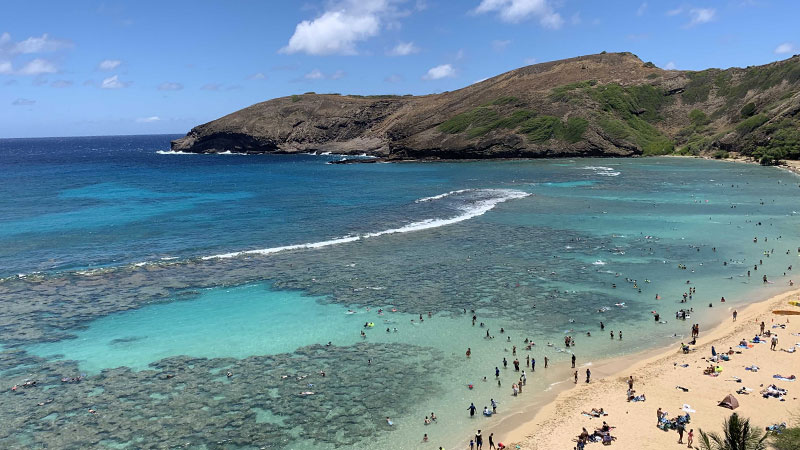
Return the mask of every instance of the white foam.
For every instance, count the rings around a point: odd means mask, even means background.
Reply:
[[[353,235],[316,242],[261,249],[241,251],[202,257],[203,260],[216,259],[225,259],[249,255],[267,255],[291,250],[320,248],[392,234],[396,234],[431,229],[453,224],[474,218],[484,214],[499,204],[509,200],[527,197],[532,194],[516,190],[508,189],[488,189],[480,191],[495,193],[497,197],[475,201],[461,208],[462,214],[446,219],[436,218],[413,222],[398,228],[394,228],[376,232],[357,235]],[[456,191],[435,197],[441,198],[452,194]],[[469,190],[461,190],[465,192]]]
[[[611,167],[601,166],[585,166],[581,168],[585,170],[590,170],[594,171],[596,175],[603,176],[613,177],[617,176],[622,173],[618,171]]]
[[[595,260],[597,261],[593,262],[593,265],[599,265],[601,266],[606,265],[606,262],[605,262],[601,260]]]
[[[220,152],[216,154],[223,155],[235,155],[246,156],[249,154],[242,152],[232,152],[229,150],[225,150],[227,151]]]
[[[462,189],[460,190],[456,190],[434,196],[421,198],[422,199],[415,200],[415,203],[427,202],[444,198],[453,195],[468,192],[473,190],[469,189]]]
[[[167,151],[163,150],[159,150],[155,152],[158,154],[165,155],[192,155],[197,153],[195,153],[178,151],[168,150]]]

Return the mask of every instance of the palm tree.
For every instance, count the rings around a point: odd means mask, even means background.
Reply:
[[[737,413],[733,413],[729,418],[724,421],[723,428],[724,434],[720,435],[716,433],[706,433],[700,428],[699,448],[703,450],[766,450],[767,446],[766,442],[767,436],[764,432],[759,429],[750,427],[749,419],[742,420]]]

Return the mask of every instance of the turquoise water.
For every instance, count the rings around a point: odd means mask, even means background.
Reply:
[[[0,141],[0,299],[0,379],[9,386],[35,378],[37,387],[4,390],[0,440],[3,446],[124,447],[155,445],[243,448],[414,448],[427,432],[432,445],[460,446],[477,426],[488,431],[571,376],[568,360],[574,351],[581,366],[604,358],[681,342],[692,322],[706,329],[736,306],[786,289],[799,255],[797,177],[781,170],[741,164],[679,159],[492,161],[473,163],[327,165],[333,156],[174,155],[156,152],[167,148],[169,136]],[[511,397],[511,384],[520,377],[511,361],[536,358],[522,396]],[[493,398],[501,404],[498,417],[470,419],[465,410],[471,401],[481,410]],[[690,307],[696,309],[689,322],[674,320],[674,311]],[[686,305],[678,302],[690,286],[698,291]],[[439,423],[425,426],[422,419],[435,410]],[[609,339],[609,330],[624,331],[625,340]],[[564,348],[565,335],[575,337],[576,347]],[[654,309],[667,323],[654,324]],[[543,371],[545,355],[553,366]]]

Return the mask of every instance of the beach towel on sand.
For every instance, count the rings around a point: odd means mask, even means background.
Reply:
[[[778,379],[782,381],[789,381],[791,382],[796,380],[795,374],[788,377],[784,377],[778,374],[775,375],[773,375],[773,378]]]

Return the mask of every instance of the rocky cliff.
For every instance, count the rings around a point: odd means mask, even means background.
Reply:
[[[199,126],[172,143],[172,150],[202,153],[226,152],[277,153],[324,151],[343,154],[366,153],[390,160],[573,156],[627,156],[677,153],[688,154],[735,152],[770,159],[800,157],[800,56],[762,66],[698,71],[665,71],[629,53],[604,53],[526,66],[452,92],[423,96],[353,96],[333,94],[302,94],[262,102]]]

